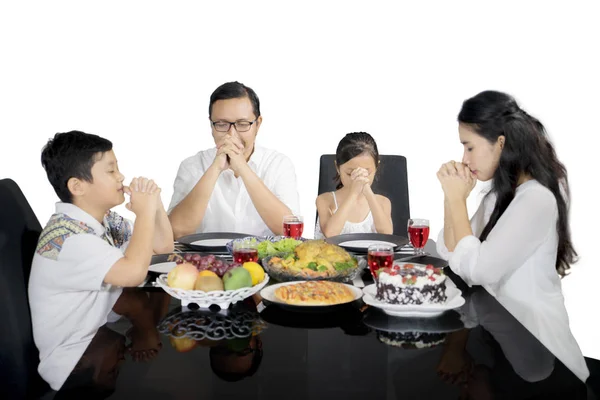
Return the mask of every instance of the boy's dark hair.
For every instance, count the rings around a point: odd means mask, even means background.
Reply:
[[[112,143],[108,140],[93,134],[89,134],[79,131],[72,131],[68,132],[55,134],[54,138],[50,139],[44,147],[41,156],[41,161],[42,165],[46,171],[48,178],[60,200],[63,202],[71,203],[73,199],[72,195],[67,186],[67,184],[70,178],[77,178],[89,182],[93,182],[91,170],[94,164],[101,156],[104,153],[112,150]]]
[[[345,135],[345,136],[339,143],[336,152],[335,160],[338,168],[353,158],[360,155],[367,153],[372,156],[377,169],[379,166],[379,154],[376,142],[371,135],[365,132],[353,132]],[[336,184],[336,190],[342,189],[343,185],[339,173],[336,173],[334,180]]]
[[[229,82],[221,85],[211,94],[209,106],[209,118],[212,118],[212,107],[215,102],[220,100],[224,100],[247,97],[250,101],[256,118],[260,117],[260,104],[259,99],[254,90],[236,81],[234,82]]]

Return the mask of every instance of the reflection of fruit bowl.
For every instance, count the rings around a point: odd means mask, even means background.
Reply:
[[[247,298],[260,291],[269,281],[269,275],[266,273],[264,279],[260,282],[253,286],[234,290],[219,290],[207,292],[199,290],[186,290],[169,287],[167,280],[167,274],[162,274],[156,279],[155,286],[160,287],[171,296],[181,300],[182,306],[186,306],[191,303],[195,303],[201,308],[207,308],[213,305],[217,305],[222,309],[228,308],[230,304],[234,304]]]
[[[246,309],[238,310],[232,309],[225,313],[206,310],[195,310],[179,311],[164,318],[160,323],[158,327],[159,332],[169,337],[171,343],[178,351],[183,352],[191,350],[197,346],[213,347],[223,340],[242,339],[257,335],[265,329],[266,325],[257,312]]]
[[[285,257],[290,254],[275,254],[277,255],[269,256],[262,260],[262,265],[266,272],[274,279],[281,282],[304,280],[324,280],[340,282],[350,282],[359,274],[361,270],[358,266],[358,262],[355,258],[351,258],[356,262],[355,267],[336,272],[326,271],[316,271],[306,268],[298,270],[294,270],[287,268],[279,262],[273,259]]]

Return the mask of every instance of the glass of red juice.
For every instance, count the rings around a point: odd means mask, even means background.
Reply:
[[[373,278],[377,281],[377,271],[381,268],[385,268],[392,267],[394,259],[394,254],[392,246],[379,244],[375,244],[368,247],[367,262]]]
[[[257,242],[254,240],[243,240],[234,242],[233,247],[233,260],[235,264],[241,265],[246,262],[258,262],[258,257]]]
[[[424,248],[429,236],[430,229],[429,224],[429,220],[425,219],[408,219],[408,235],[411,243],[415,250],[415,255],[420,256],[426,255]]]
[[[284,216],[283,221],[283,232],[284,236],[293,238],[298,239],[302,237],[304,223],[303,225],[303,216],[289,215],[288,216]]]

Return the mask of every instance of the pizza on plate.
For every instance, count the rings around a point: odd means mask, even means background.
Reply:
[[[282,302],[293,305],[333,305],[346,303],[354,301],[355,297],[352,291],[345,285],[340,283],[325,281],[309,281],[281,286],[275,290],[275,297]]]

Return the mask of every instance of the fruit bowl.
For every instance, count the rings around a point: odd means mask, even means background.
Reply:
[[[167,274],[162,274],[156,279],[155,286],[160,287],[171,296],[181,300],[182,306],[186,306],[192,303],[196,304],[201,308],[208,308],[212,305],[217,305],[222,309],[226,309],[231,305],[243,300],[253,295],[261,290],[269,282],[269,275],[266,273],[263,280],[254,286],[235,290],[216,291],[206,292],[199,290],[185,290],[169,287],[167,283]]]

